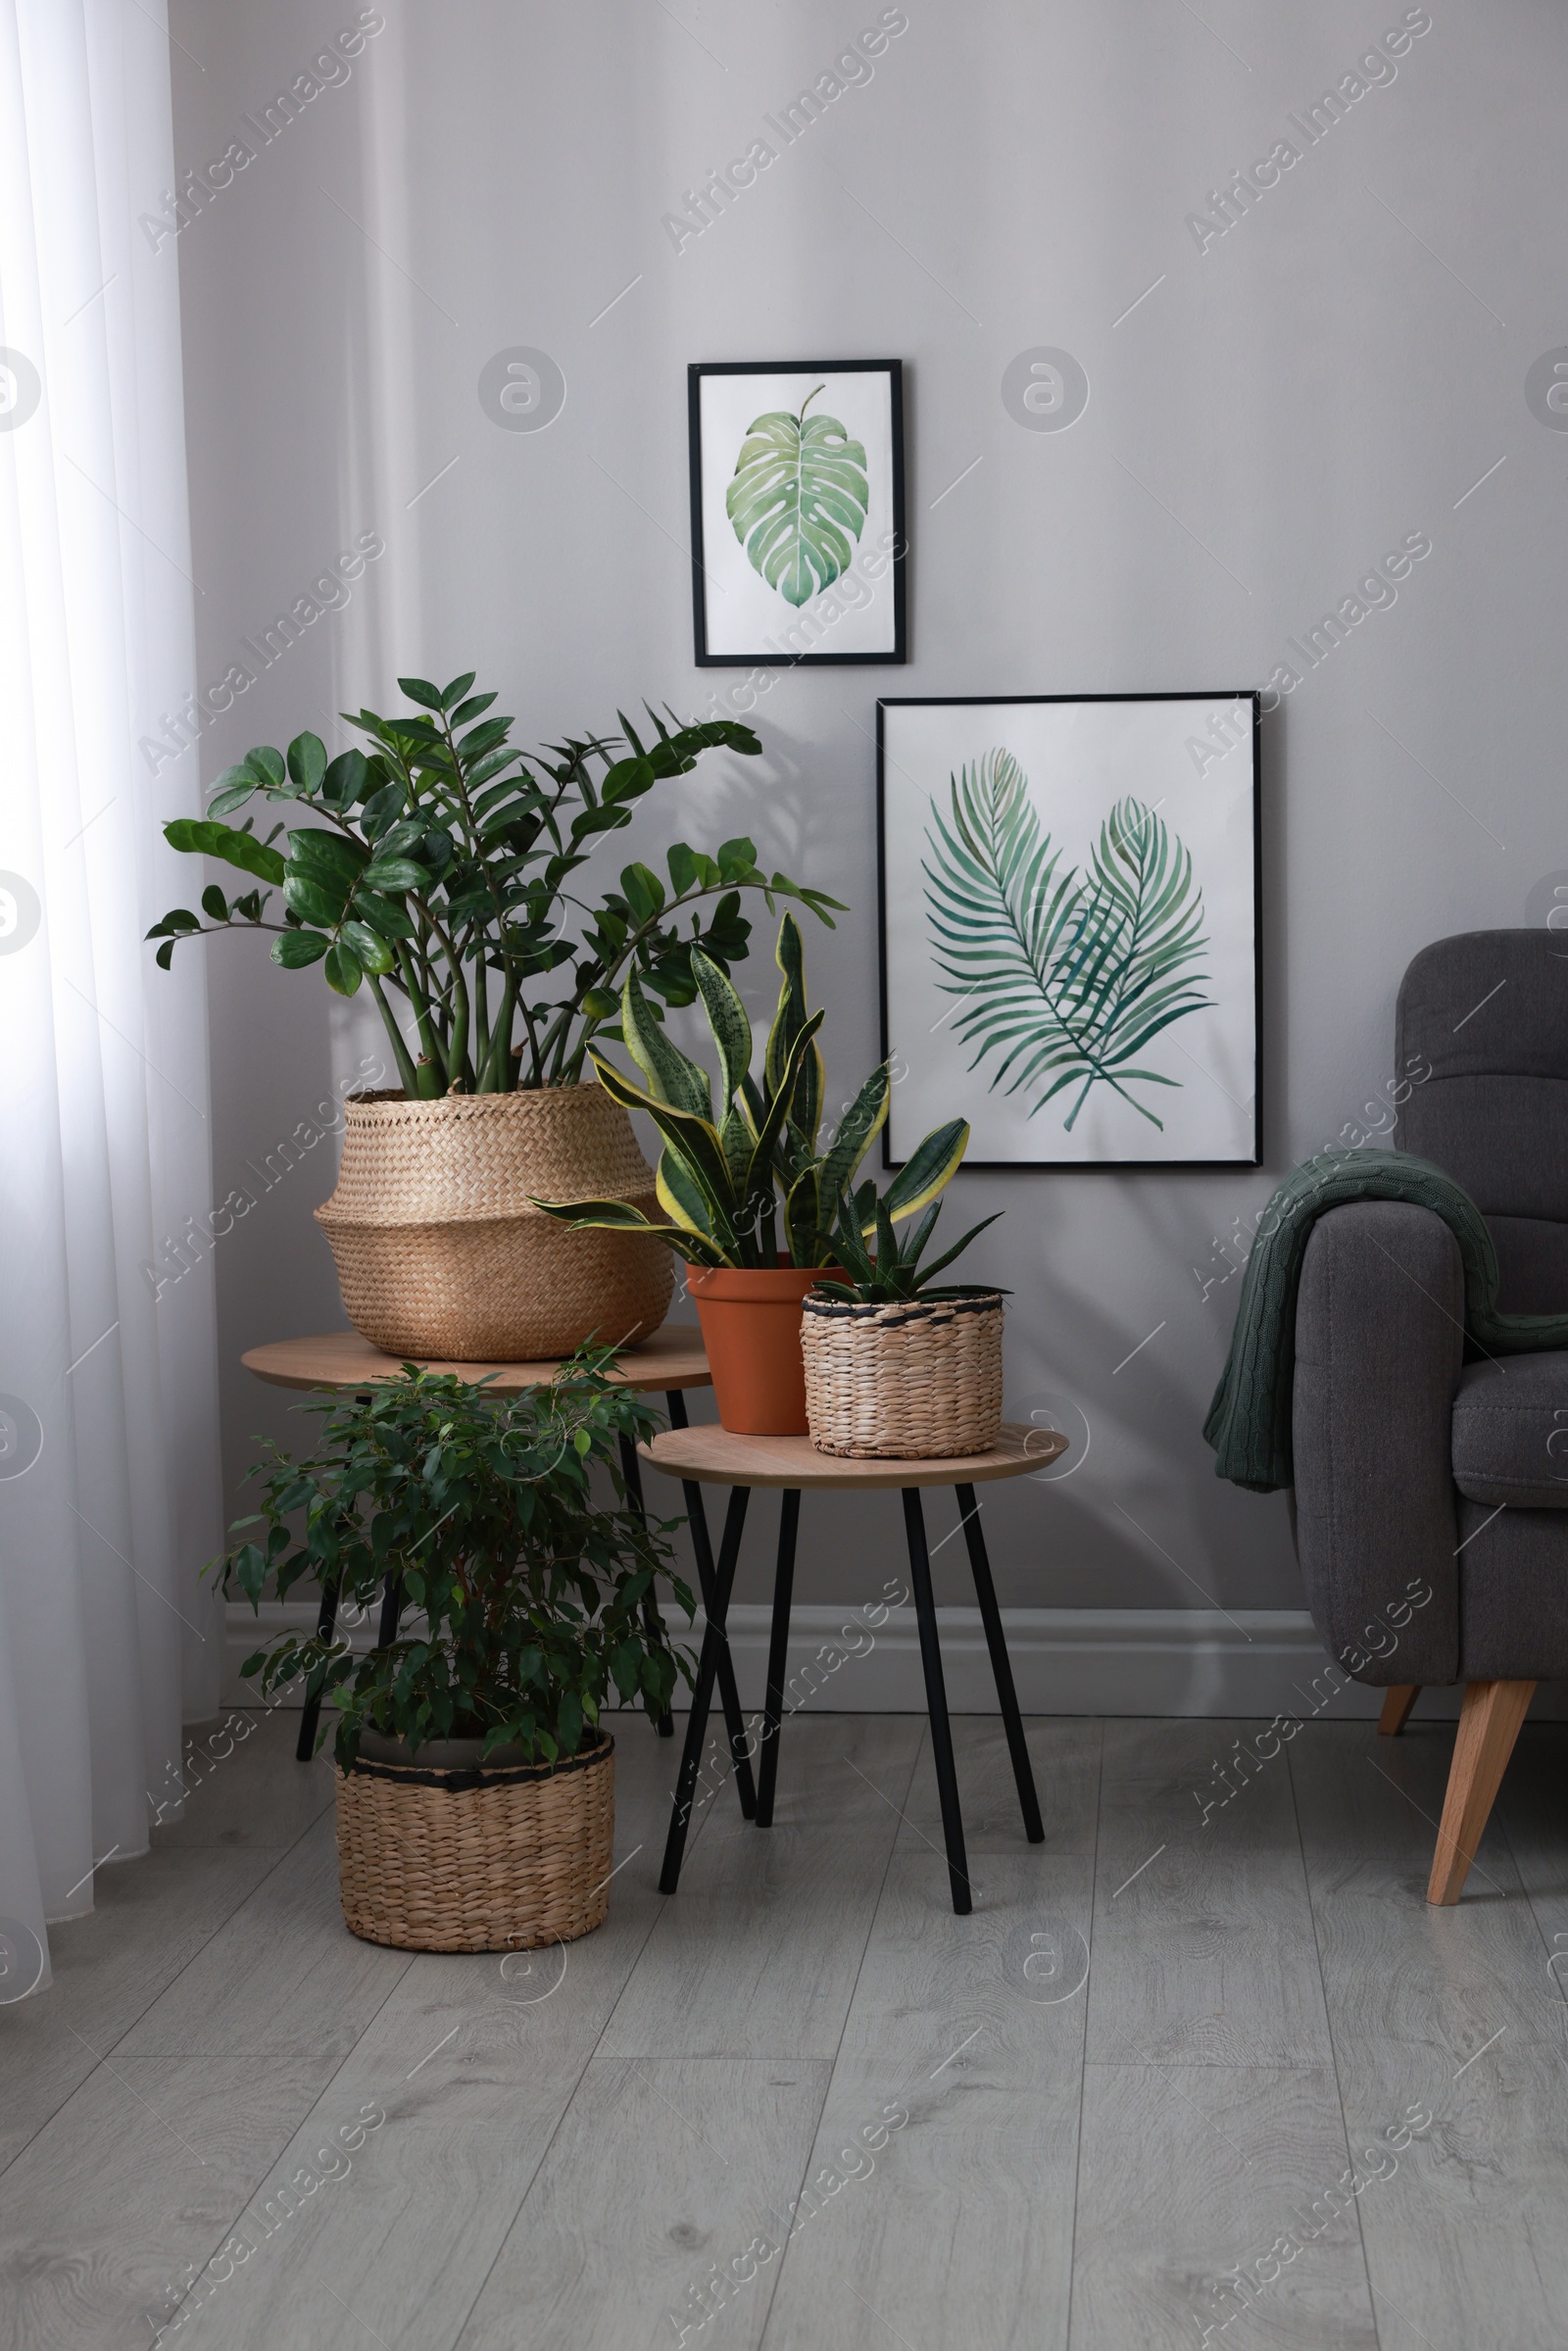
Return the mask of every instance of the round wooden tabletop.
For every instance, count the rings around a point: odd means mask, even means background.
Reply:
[[[241,1359],[245,1367],[263,1381],[296,1390],[356,1390],[401,1376],[401,1359],[381,1351],[354,1330],[269,1344],[247,1351]],[[668,1323],[615,1359],[608,1376],[639,1392],[665,1392],[710,1385],[710,1375],[699,1328]],[[562,1359],[514,1362],[466,1362],[414,1358],[421,1369],[452,1375],[472,1383],[487,1381],[496,1394],[513,1394],[549,1383],[562,1368]]]
[[[917,1459],[859,1459],[817,1452],[808,1436],[768,1437],[737,1435],[710,1424],[662,1432],[637,1449],[651,1465],[679,1479],[736,1487],[858,1490],[968,1485],[1030,1474],[1047,1466],[1069,1447],[1069,1437],[1025,1424],[1004,1423],[998,1446],[980,1455]]]

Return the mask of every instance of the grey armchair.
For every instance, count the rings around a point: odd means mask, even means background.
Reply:
[[[1423,1685],[1467,1685],[1427,1899],[1456,1903],[1537,1681],[1568,1676],[1568,1351],[1465,1360],[1461,1255],[1447,1225],[1422,1206],[1370,1201],[1339,1206],[1320,1217],[1305,1252],[1298,1305],[1293,1425],[1297,1548],[1315,1626],[1335,1656],[1360,1655],[1354,1678],[1388,1688],[1380,1730],[1397,1734]],[[1486,1217],[1498,1256],[1504,1312],[1568,1310],[1568,936],[1544,930],[1496,930],[1452,937],[1423,949],[1405,973],[1396,1009],[1396,1068],[1430,1063],[1431,1075],[1412,1087],[1394,1140],[1462,1183]],[[1392,1647],[1368,1661],[1369,1628],[1398,1621]],[[1413,1580],[1433,1597],[1412,1611],[1406,1595]]]

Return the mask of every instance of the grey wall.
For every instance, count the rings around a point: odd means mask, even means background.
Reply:
[[[660,220],[878,15],[841,0],[422,6],[387,0],[385,28],[163,249],[181,272],[203,688],[361,532],[387,551],[185,756],[188,773],[311,725],[344,747],[329,713],[392,696],[395,673],[479,670],[529,740],[607,722],[642,695],[695,712],[735,678],[691,661],[684,367],[693,359],[902,355],[909,393],[910,663],[783,675],[758,708],[766,759],[707,763],[612,852],[750,830],[762,855],[850,900],[852,916],[808,944],[837,1083],[876,1058],[872,733],[875,695],[1263,686],[1286,648],[1410,532],[1433,552],[1264,722],[1267,1168],[1226,1176],[965,1175],[955,1214],[1008,1213],[983,1246],[985,1271],[1011,1283],[1008,1409],[1053,1408],[1090,1436],[1063,1482],[998,1491],[986,1505],[1004,1600],[1018,1604],[1299,1606],[1284,1505],[1219,1486],[1199,1433],[1241,1284],[1218,1246],[1291,1162],[1338,1136],[1391,1072],[1393,996],[1411,952],[1446,931],[1540,919],[1568,859],[1556,732],[1568,448],[1526,405],[1527,368],[1568,335],[1560,279],[1568,33],[1548,0],[1431,8],[1431,25],[1314,146],[1287,125],[1402,16],[1360,0],[993,4],[907,0],[907,30],[716,222],[677,253]],[[211,953],[217,1198],[294,1127],[376,1035],[319,986],[227,941]],[[309,1212],[331,1187],[328,1144],[274,1187],[217,1250],[228,1477],[286,1413],[237,1368],[243,1347],[342,1322],[330,1261]],[[351,7],[176,0],[175,150],[204,167],[354,14]],[[800,1596],[862,1596],[894,1566],[891,1515],[869,1503],[810,1526]],[[1089,373],[1090,405],[1069,431],[1024,430],[999,396],[1006,363],[1031,345],[1065,346]],[[565,408],[544,432],[500,430],[476,395],[485,362],[514,344],[544,348],[565,373]],[[1202,250],[1185,216],[1286,136],[1306,150],[1253,209]],[[944,1596],[967,1599],[957,1544],[937,1557]],[[740,976],[754,1009],[772,994],[760,960]]]

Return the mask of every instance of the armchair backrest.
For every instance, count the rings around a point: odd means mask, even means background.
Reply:
[[[1410,1077],[1430,1063],[1431,1075],[1415,1085],[1404,1104],[1397,1138],[1404,1149],[1437,1164],[1463,1185],[1487,1218],[1496,1249],[1501,1276],[1500,1306],[1507,1312],[1568,1311],[1568,932],[1515,929],[1478,931],[1436,942],[1419,952],[1406,970],[1396,1004],[1396,1071]]]

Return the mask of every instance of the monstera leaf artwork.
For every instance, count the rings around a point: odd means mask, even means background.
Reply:
[[[990,1091],[1029,1097],[1029,1117],[1066,1094],[1065,1131],[1070,1132],[1095,1087],[1106,1087],[1158,1129],[1164,1123],[1140,1096],[1142,1088],[1179,1086],[1183,1081],[1150,1064],[1150,1047],[1174,1023],[1212,1004],[1201,992],[1204,914],[1189,853],[1154,811],[1133,797],[1120,798],[1104,817],[1086,871],[1067,865],[1034,808],[1019,761],[1000,747],[951,778],[947,809],[932,802],[923,873],[933,955],[943,992],[960,999],[952,1031],[989,1071]]]
[[[824,387],[820,383],[804,400],[799,412],[773,411],[759,416],[749,424],[726,494],[726,512],[753,566],[790,605],[799,607],[833,583],[850,564],[869,511],[869,488],[865,449],[836,417],[805,413]]]

